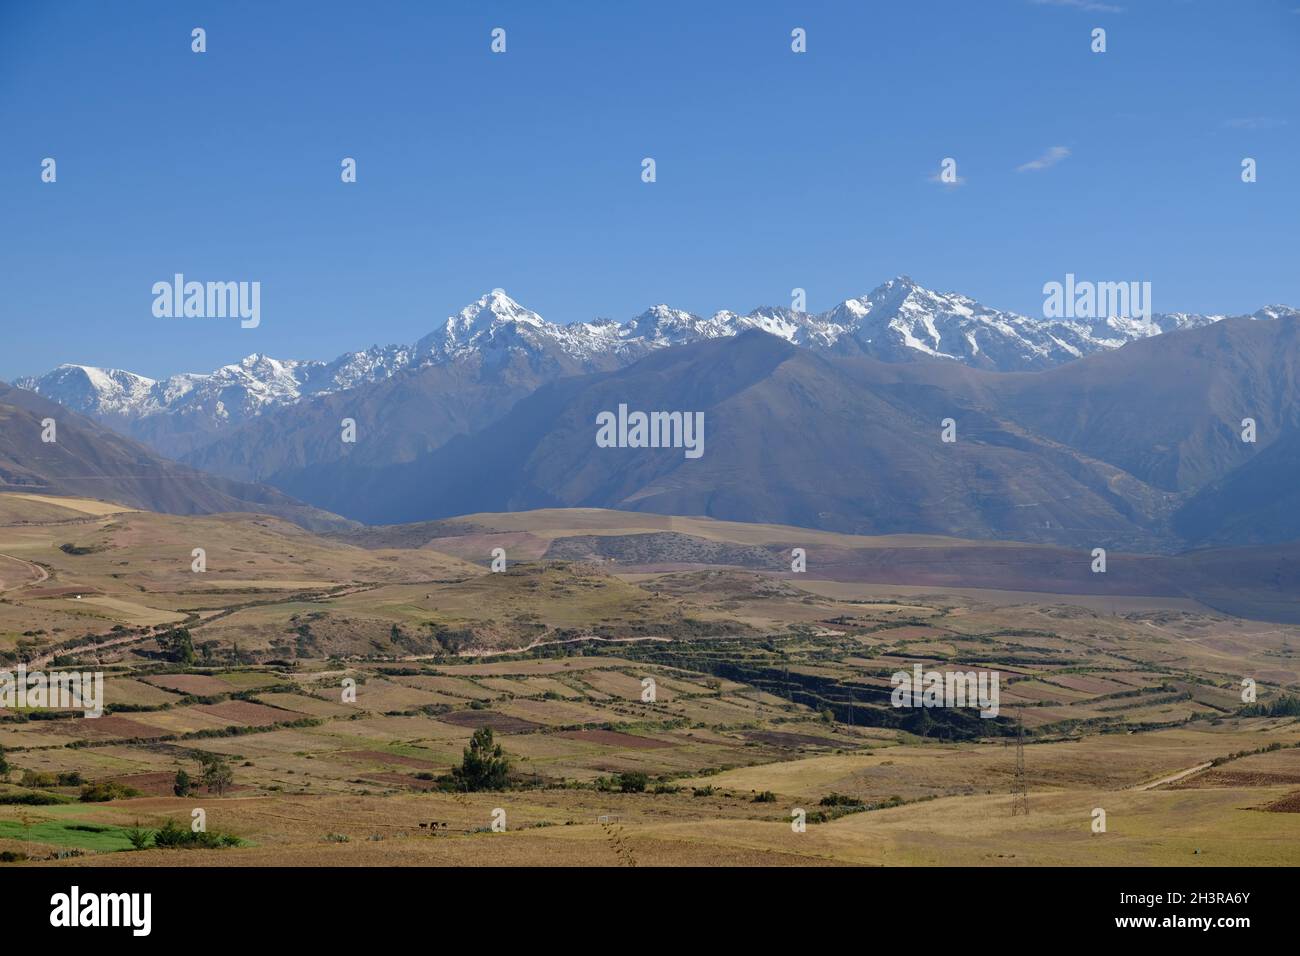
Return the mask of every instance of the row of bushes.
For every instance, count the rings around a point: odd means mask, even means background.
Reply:
[[[138,824],[126,831],[128,838],[135,850],[142,850],[150,847],[166,849],[215,849],[241,846],[243,841],[232,834],[215,831],[210,832],[187,829],[173,819],[168,819],[158,830],[142,829]]]

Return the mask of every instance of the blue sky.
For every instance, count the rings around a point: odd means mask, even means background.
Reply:
[[[326,358],[375,343],[412,342],[484,291],[498,286],[551,320],[626,319],[659,301],[700,313],[788,303],[792,287],[806,288],[810,311],[821,311],[898,273],[1005,308],[1041,315],[1043,283],[1073,272],[1082,279],[1152,281],[1155,310],[1250,311],[1268,302],[1300,303],[1300,0],[1178,0],[792,3],[598,3],[0,2],[0,379],[43,371],[63,361],[121,367],[155,376],[215,367],[257,350],[279,357]],[[262,325],[242,330],[236,321],[155,319],[150,286],[178,271],[191,279],[261,281]],[[944,156],[957,159],[961,186],[932,182]],[[1017,171],[1056,146],[1069,155],[1043,169]],[[356,157],[359,182],[341,184],[339,161]],[[1259,182],[1240,182],[1242,157],[1257,159]],[[192,27],[207,29],[208,53],[190,52]],[[808,53],[791,53],[790,30],[807,29]],[[507,29],[507,53],[491,54],[489,32]],[[1090,52],[1090,30],[1107,29],[1107,53]],[[655,157],[659,181],[642,184],[640,161]],[[40,182],[40,161],[57,159],[58,182]]]

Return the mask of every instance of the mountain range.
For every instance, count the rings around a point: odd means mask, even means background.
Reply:
[[[755,328],[802,347],[833,354],[863,354],[894,362],[929,357],[996,371],[1039,370],[1165,332],[1207,326],[1223,316],[1178,313],[1156,314],[1149,319],[1037,319],[993,309],[957,293],[935,293],[902,275],[818,315],[777,307],[762,307],[745,314],[722,310],[707,318],[658,304],[622,325],[609,320],[563,324],[549,322],[497,289],[479,298],[413,345],[374,346],[326,361],[276,358],[257,353],[208,373],[180,373],[158,381],[126,370],[67,364],[41,375],[19,379],[14,383],[110,425],[173,457],[185,456],[263,414],[429,368],[478,367],[481,380],[512,386],[510,368],[519,373],[518,356],[534,369],[518,383],[526,388],[562,375],[616,369],[660,348],[730,336]],[[1253,318],[1274,318],[1294,310],[1272,305],[1256,312]]]
[[[245,496],[286,495],[314,521],[414,522],[474,512],[581,506],[768,522],[858,533],[916,532],[1165,552],[1191,547],[1273,543],[1300,537],[1291,488],[1299,453],[1300,312],[1278,305],[1247,316],[1157,315],[1150,320],[1036,320],[987,308],[961,295],[932,293],[902,276],[818,316],[771,308],[702,318],[659,305],[624,324],[605,321],[557,326],[495,290],[410,347],[371,348],[324,363],[254,357],[212,373],[152,381],[126,372],[69,366],[20,384],[180,459],[190,468],[238,483]],[[704,413],[707,453],[693,462],[674,449],[599,448],[594,440],[596,414],[622,405]],[[356,421],[357,441],[341,441],[342,420]],[[940,422],[952,418],[957,441],[941,441]],[[1256,420],[1257,441],[1241,440],[1245,418]]]
[[[368,523],[400,523],[460,514],[556,507],[603,507],[793,525],[862,534],[911,532],[1160,551],[1213,543],[1263,543],[1296,537],[1300,522],[1274,514],[1277,495],[1291,495],[1300,415],[1300,316],[1268,322],[1237,319],[1139,342],[1040,373],[995,373],[941,362],[885,363],[867,356],[823,355],[756,332],[655,353],[624,369],[558,380],[540,388],[490,425],[400,464],[341,463],[324,481],[306,473],[278,487],[317,505]],[[702,410],[706,423],[706,454],[691,461],[679,449],[600,448],[594,440],[596,415],[624,404],[641,409]],[[1241,420],[1256,419],[1259,441],[1243,442]],[[953,419],[956,441],[942,441],[943,420]],[[1248,497],[1234,490],[1234,482],[1255,489]]]

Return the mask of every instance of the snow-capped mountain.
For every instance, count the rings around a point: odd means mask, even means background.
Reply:
[[[1092,319],[1040,319],[990,308],[959,293],[934,293],[903,276],[888,281],[864,297],[845,301],[822,317],[828,335],[833,335],[840,351],[852,343],[875,357],[891,361],[907,360],[921,354],[997,371],[1020,371],[1047,368],[1102,350],[1117,348],[1128,342],[1179,329],[1201,327],[1224,317],[1184,314],[1156,314],[1149,320],[1120,317]]]
[[[331,362],[280,360],[258,353],[209,373],[180,373],[159,381],[122,370],[65,364],[40,377],[19,379],[13,384],[38,393],[76,411],[102,419],[131,420],[167,413],[206,416],[221,424],[236,423],[258,415],[267,408],[295,403],[305,397],[345,389],[369,381],[381,380],[409,362],[409,350],[397,347],[375,348],[363,352],[349,353]]]
[[[158,384],[155,380],[123,370],[64,364],[37,379],[29,378],[19,379],[13,384],[38,393],[76,411],[98,417],[121,415],[125,416],[147,414],[162,407],[152,396]]]
[[[391,345],[347,353],[331,361],[283,360],[256,354],[208,373],[181,373],[159,381],[121,370],[70,364],[14,384],[122,428],[174,455],[201,446],[218,432],[274,409],[388,379],[404,371],[430,366],[477,362],[487,369],[505,367],[522,356],[543,378],[617,368],[659,348],[727,337],[755,328],[809,349],[866,354],[891,362],[925,357],[1001,371],[1039,370],[1165,332],[1209,325],[1223,316],[1178,313],[1156,314],[1149,319],[1040,319],[994,309],[958,293],[935,293],[900,275],[819,315],[766,306],[744,314],[722,310],[706,318],[658,304],[623,324],[607,320],[557,324],[520,305],[499,289],[480,297],[412,346]],[[1285,306],[1267,306],[1253,315],[1264,320],[1296,311]]]
[[[521,306],[499,288],[480,298],[446,320],[443,326],[421,339],[412,349],[409,363],[417,366],[452,362],[472,357],[492,357],[516,349],[537,354],[553,352],[579,364],[585,370],[593,363],[600,364],[600,358],[619,354],[620,348],[620,325],[610,321],[561,325],[549,322],[536,313]]]

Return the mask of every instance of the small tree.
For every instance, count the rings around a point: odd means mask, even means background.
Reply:
[[[138,821],[135,825],[125,831],[127,838],[135,850],[142,850],[147,848],[153,836],[153,831],[147,829],[141,828]]]
[[[227,762],[222,758],[213,754],[203,755],[204,768],[202,776],[202,781],[209,791],[215,791],[219,796],[223,796],[226,789],[233,784],[233,771]]]
[[[11,768],[5,755],[3,746],[0,746],[0,780],[6,779]]]
[[[464,749],[462,765],[452,769],[453,776],[460,789],[470,791],[503,789],[507,787],[510,765],[500,745],[495,743],[492,730],[486,726],[475,731],[469,745]]]
[[[192,792],[193,786],[191,779],[187,772],[183,769],[179,769],[176,774],[173,790],[176,796],[181,797],[187,796]]]

